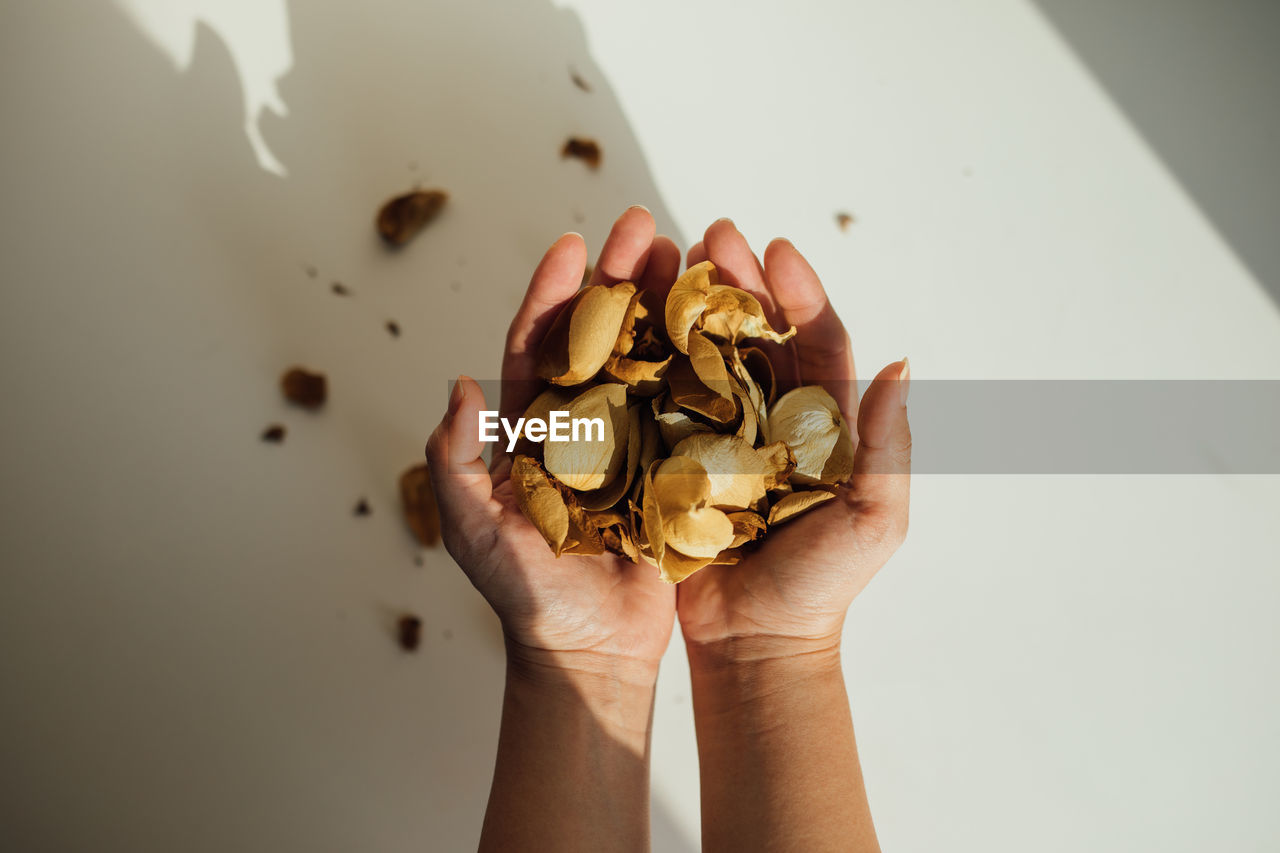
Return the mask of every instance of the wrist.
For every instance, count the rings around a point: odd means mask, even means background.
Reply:
[[[843,680],[839,633],[830,636],[807,638],[760,635],[740,636],[702,643],[686,643],[695,700],[710,714],[738,710],[744,706],[781,694],[798,695],[812,684],[833,679]]]
[[[658,668],[658,663],[587,651],[555,651],[525,646],[508,638],[506,680],[509,697],[521,697],[559,709],[560,715],[571,716],[583,712],[616,739],[641,752],[646,751]]]

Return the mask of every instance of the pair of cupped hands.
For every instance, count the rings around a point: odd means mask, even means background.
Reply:
[[[526,662],[642,680],[655,675],[677,617],[687,646],[734,658],[766,659],[838,649],[848,606],[902,542],[907,529],[911,440],[906,411],[909,372],[906,360],[882,368],[859,402],[850,339],[810,265],[787,239],[771,241],[761,263],[730,219],[721,219],[688,251],[687,266],[710,259],[723,281],[756,295],[774,329],[795,325],[798,334],[783,346],[767,342],[781,387],[819,383],[833,395],[851,427],[856,445],[854,472],[837,499],[774,529],[736,565],[707,567],[675,587],[660,580],[656,567],[612,555],[556,557],[514,502],[508,454],[496,454],[492,467],[483,463],[477,427],[480,410],[489,408],[479,384],[463,375],[454,386],[446,414],[426,446],[440,511],[445,546],[501,619],[509,655]],[[588,260],[583,237],[569,232],[552,244],[536,269],[506,338],[500,410],[504,417],[520,417],[536,392],[535,361],[540,343],[559,310],[578,291]],[[635,205],[620,216],[601,250],[590,284],[631,281],[664,299],[680,270],[681,252],[671,239],[657,234],[650,211]]]

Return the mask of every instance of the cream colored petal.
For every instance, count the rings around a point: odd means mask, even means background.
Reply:
[[[852,444],[849,431],[834,399],[821,386],[806,386],[787,392],[771,409],[766,426],[768,440],[785,442],[795,454],[797,468],[791,478],[798,484],[832,484],[846,480],[852,471]]]
[[[552,482],[537,461],[527,456],[517,455],[514,459],[510,476],[517,505],[548,543],[557,556],[562,552],[569,536],[569,510],[561,492]]]
[[[785,480],[791,464],[785,445],[776,444],[757,449],[734,434],[697,433],[688,437],[672,450],[672,460],[686,458],[693,459],[706,474],[708,485],[707,501],[713,506],[739,510],[746,509],[765,497],[766,491],[781,480]]]
[[[584,509],[593,511],[607,509],[619,501],[629,488],[636,473],[639,462],[642,440],[642,432],[640,424],[640,405],[634,405],[628,410],[627,445],[626,459],[623,467],[608,484],[598,489],[579,493],[578,500]]]

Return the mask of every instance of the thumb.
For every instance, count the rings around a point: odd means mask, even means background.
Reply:
[[[869,538],[868,545],[884,544],[894,548],[905,538],[908,522],[912,439],[906,409],[910,378],[909,360],[905,359],[887,366],[876,376],[864,396],[858,414],[858,444],[855,456],[853,474],[847,499],[855,512],[855,525]]]
[[[451,392],[447,412],[427,443],[426,454],[447,544],[450,531],[482,529],[478,525],[487,525],[492,511],[492,481],[486,466],[480,456],[482,448],[478,433],[479,413],[486,405],[482,389],[473,379],[460,375]]]

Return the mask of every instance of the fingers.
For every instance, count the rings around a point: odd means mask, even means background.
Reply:
[[[686,262],[686,267],[691,267],[708,259],[704,241],[697,241],[689,250]]]
[[[479,412],[486,407],[483,391],[477,383],[468,377],[460,376],[454,386],[446,414],[428,442],[426,453],[444,531],[483,529],[478,526],[491,524],[495,509],[492,499],[492,483],[486,466],[480,456],[483,444],[479,440]]]
[[[586,262],[586,247],[582,236],[571,232],[560,237],[547,251],[533,275],[524,299],[509,328],[503,361],[501,402],[500,409],[504,416],[520,415],[537,394],[536,361],[538,346],[559,310],[579,289]]]
[[[785,325],[794,325],[798,332],[794,339],[796,364],[802,384],[821,384],[834,397],[849,423],[857,420],[856,375],[849,336],[830,303],[818,277],[806,260],[789,241],[779,238],[770,243],[764,255],[765,278]]]
[[[589,284],[611,284],[623,281],[636,281],[644,270],[654,241],[656,230],[654,219],[648,210],[642,206],[636,205],[629,208],[616,220],[602,249]]]
[[[681,254],[676,244],[668,237],[660,235],[654,238],[645,267],[638,284],[642,288],[653,292],[664,301],[679,272]]]
[[[863,398],[857,422],[859,438],[850,488],[846,498],[855,513],[855,529],[868,549],[884,548],[895,549],[905,536],[908,524],[911,459],[911,437],[906,405],[910,379],[909,361],[905,360],[887,365],[874,379]]]
[[[773,298],[765,284],[764,270],[743,236],[731,220],[724,218],[713,223],[705,232],[703,243],[707,259],[715,265],[723,283],[737,286],[755,296],[761,303],[772,325],[777,316]]]

